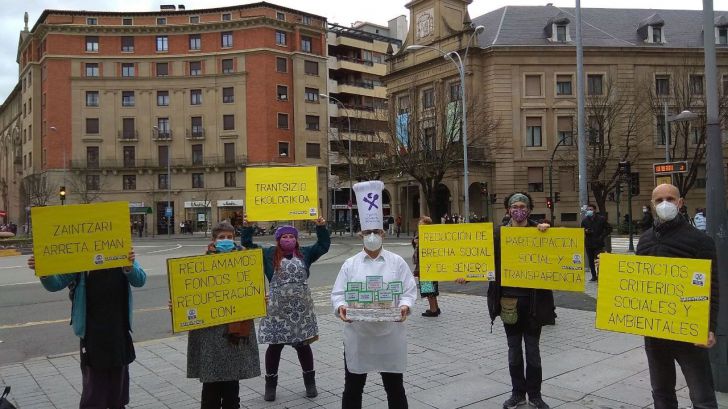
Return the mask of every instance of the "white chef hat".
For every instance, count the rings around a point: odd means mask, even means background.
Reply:
[[[368,181],[355,184],[353,188],[356,196],[361,228],[362,231],[366,230],[383,229],[383,195],[384,183],[381,181]]]

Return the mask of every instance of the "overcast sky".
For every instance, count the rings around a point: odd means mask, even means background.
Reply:
[[[29,14],[29,26],[32,27],[44,9],[86,10],[103,11],[146,11],[157,10],[160,4],[183,4],[189,9],[228,6],[251,2],[247,0],[183,0],[169,1],[147,0],[1,0],[0,15],[0,101],[4,101],[17,82],[18,67],[16,60],[19,33],[23,28],[23,14],[26,10]],[[388,20],[402,14],[407,14],[407,9],[403,6],[410,0],[270,0],[271,3],[293,8],[327,17],[329,22],[347,25],[362,20],[385,25]],[[702,0],[582,0],[582,7],[596,7],[702,9]],[[474,0],[470,7],[471,17],[475,17],[506,5],[544,5],[549,2],[562,7],[574,7],[574,0]],[[714,0],[715,9],[728,10],[728,0]]]

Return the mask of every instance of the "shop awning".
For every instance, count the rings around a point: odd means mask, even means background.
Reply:
[[[152,214],[152,210],[151,207],[130,207],[130,214],[135,215],[137,215]]]

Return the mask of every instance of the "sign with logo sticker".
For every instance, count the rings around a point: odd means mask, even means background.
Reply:
[[[419,249],[420,275],[421,281],[453,281],[459,278],[464,278],[469,281],[491,281],[495,280],[493,229],[492,223],[469,223],[467,224],[453,224],[423,225],[419,226]]]
[[[319,215],[317,172],[317,167],[280,167],[254,168],[246,169],[246,192],[247,216],[249,220],[260,221],[291,220],[306,220],[317,219]]]

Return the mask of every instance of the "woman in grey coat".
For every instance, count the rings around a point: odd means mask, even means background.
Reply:
[[[252,378],[260,376],[260,362],[255,329],[252,320],[242,322],[222,325],[190,331],[188,335],[187,366],[187,378],[198,378],[203,384],[201,402],[201,409],[240,409],[239,388],[239,380]],[[214,242],[208,246],[208,254],[239,250],[243,249],[233,241],[235,229],[228,223],[222,222],[213,231]]]

